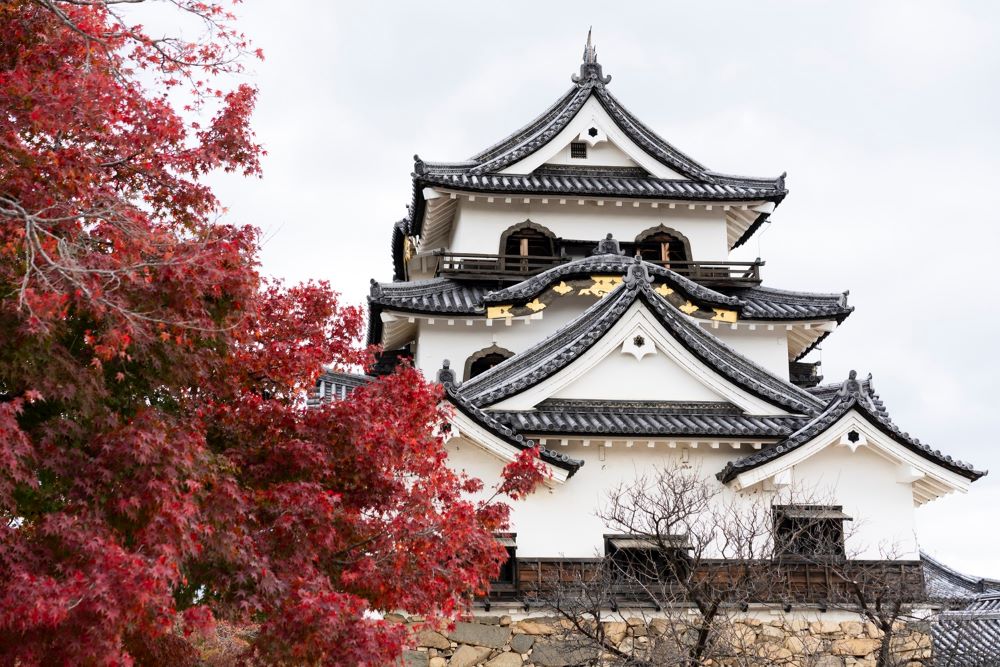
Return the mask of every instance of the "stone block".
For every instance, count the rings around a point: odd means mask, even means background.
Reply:
[[[430,658],[428,667],[446,667],[447,663],[446,659],[442,657],[434,657]]]
[[[498,655],[485,663],[485,667],[521,667],[523,664],[523,660],[519,654],[511,652],[506,652]]]
[[[492,652],[488,647],[462,645],[453,655],[448,663],[448,667],[473,667],[482,663],[489,657]]]
[[[861,623],[857,621],[845,621],[840,623],[840,627],[842,632],[849,637],[857,637],[862,635],[863,627]]]
[[[513,635],[510,641],[511,650],[520,654],[526,654],[531,648],[535,641],[535,636],[524,634]]]
[[[626,623],[622,622],[605,622],[602,623],[605,635],[606,638],[616,646],[620,643],[625,636],[628,627]]]
[[[813,634],[840,634],[840,624],[835,622],[826,621],[810,622],[810,632]]]
[[[402,656],[402,663],[404,667],[429,667],[429,659],[426,652],[410,650],[404,650]]]
[[[511,635],[511,628],[495,625],[486,625],[477,623],[457,622],[454,631],[449,633],[448,638],[452,641],[459,643],[498,649],[504,647]]]
[[[555,628],[549,623],[539,619],[526,619],[516,623],[514,626],[516,632],[531,635],[550,635],[556,632]]]
[[[417,646],[422,647],[441,649],[448,649],[451,645],[448,639],[440,633],[432,630],[423,630],[417,634]]]
[[[832,644],[830,650],[833,655],[864,657],[876,651],[879,645],[879,641],[869,638],[843,638],[835,640]]]
[[[530,655],[530,661],[539,667],[571,667],[583,664],[588,664],[596,658],[597,654],[596,649],[582,646],[575,642],[564,642],[546,639],[537,641]]]
[[[819,656],[811,663],[812,667],[846,667],[843,658],[830,655],[826,655],[824,656]]]

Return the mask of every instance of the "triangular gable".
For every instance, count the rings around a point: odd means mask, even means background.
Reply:
[[[494,410],[529,410],[548,398],[581,398],[619,400],[705,401],[728,401],[749,414],[764,415],[788,415],[787,410],[753,395],[720,374],[686,348],[658,319],[641,300],[637,300],[593,346],[562,369],[533,386],[489,406]]]
[[[666,179],[683,179],[687,177],[672,169],[643,149],[631,139],[623,128],[609,115],[593,92],[572,119],[561,131],[522,159],[502,169],[499,173],[510,174],[529,174],[545,164],[577,164],[588,167],[599,166],[619,167],[624,166],[639,166],[654,177]],[[585,142],[594,149],[587,159],[575,160],[564,157],[571,143],[579,141]]]
[[[575,365],[578,369],[593,365],[606,355],[590,350],[612,346],[606,334],[615,327],[616,343],[624,340],[639,323],[635,321],[620,323],[627,314],[643,313],[647,333],[664,349],[675,350],[675,358],[697,375],[704,377],[707,384],[725,397],[732,393],[738,400],[729,401],[756,414],[816,414],[823,405],[818,399],[746,358],[700,327],[649,284],[652,280],[646,263],[636,258],[621,282],[575,319],[541,342],[474,378],[461,387],[460,393],[479,407],[495,406],[516,394],[525,394],[536,386],[547,382],[576,360],[588,354],[589,366]],[[536,392],[533,397],[543,400]],[[642,307],[632,308],[638,302]]]
[[[731,463],[718,475],[722,482],[731,482],[737,489],[746,489],[760,484],[785,485],[793,482],[795,466],[832,447],[851,454],[861,450],[882,457],[897,466],[896,482],[912,485],[914,502],[918,505],[956,490],[965,493],[970,483],[984,474],[961,462],[946,456],[902,432],[890,421],[881,403],[870,391],[870,382],[864,386],[856,380],[853,373],[841,393],[832,399],[824,411],[785,440],[746,458]]]

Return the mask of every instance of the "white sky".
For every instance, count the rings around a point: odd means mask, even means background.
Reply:
[[[763,257],[765,283],[776,287],[823,291],[850,289],[855,312],[822,350],[826,381],[840,380],[851,368],[874,373],[876,387],[899,426],[952,455],[993,471],[965,496],[939,499],[918,511],[923,549],[970,574],[1000,577],[1000,450],[997,439],[1000,386],[994,339],[999,319],[995,259],[1000,238],[994,201],[1000,172],[998,110],[1000,95],[1000,3],[907,0],[731,2],[371,2],[250,0],[239,8],[242,26],[268,56],[249,73],[261,92],[254,125],[268,152],[261,181],[220,175],[214,181],[233,221],[265,229],[264,272],[288,280],[327,279],[350,301],[363,302],[370,278],[390,279],[389,230],[408,204],[413,153],[429,160],[463,159],[499,139],[540,113],[569,87],[590,24],[613,93],[650,127],[713,170],[764,176],[787,172],[790,194],[762,233],[735,259]]]

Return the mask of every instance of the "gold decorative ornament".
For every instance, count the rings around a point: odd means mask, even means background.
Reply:
[[[546,306],[546,304],[542,302],[537,298],[532,301],[525,304],[525,307],[529,309],[534,312],[542,311]]]
[[[654,291],[664,297],[668,296],[674,293],[674,290],[665,284],[660,284]]]
[[[511,312],[512,305],[489,306],[487,309],[487,319],[509,318],[513,316]]]
[[[568,286],[563,280],[560,283],[552,288],[556,293],[560,295],[564,295],[572,292],[574,287]]]
[[[602,297],[611,292],[616,287],[623,282],[622,276],[599,276],[595,275],[590,277],[594,282],[589,288],[581,289],[579,292],[580,295],[590,295],[598,297]]]
[[[713,308],[715,315],[711,318],[712,320],[730,323],[735,323],[737,320],[737,312],[730,310],[717,308]]]
[[[687,300],[683,305],[679,306],[679,309],[686,314],[690,315],[697,311],[699,308],[691,302]]]

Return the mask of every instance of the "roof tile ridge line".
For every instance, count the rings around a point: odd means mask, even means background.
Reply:
[[[689,175],[685,175],[693,180],[703,180],[714,183],[714,178],[707,178],[711,173],[706,167],[673,145],[632,114],[616,97],[605,88],[601,86],[595,93],[602,104],[612,117],[618,116],[620,120],[624,120],[626,125],[631,125],[640,135],[644,143],[653,146],[659,151],[674,158],[693,174],[697,174],[701,178],[693,178]],[[662,146],[657,146],[658,142]]]
[[[492,145],[470,157],[467,161],[478,164],[493,159],[498,156],[489,156],[489,154],[498,150],[525,132],[534,128],[545,121],[548,117],[569,102],[579,92],[580,86],[575,84],[568,89],[553,103],[540,114],[527,123]]]
[[[554,116],[536,127],[534,122],[508,138],[504,143],[514,142],[522,132],[530,131],[531,134],[512,144],[504,150],[491,157],[484,157],[477,160],[477,166],[471,169],[471,173],[480,174],[502,169],[534,153],[545,143],[557,135],[571,123],[593,92],[593,86],[582,85],[569,92],[545,113],[553,112]],[[499,150],[503,147],[498,144],[494,149]],[[540,122],[546,119],[535,119]]]
[[[508,299],[514,300],[529,299],[541,293],[550,284],[548,276],[562,277],[573,273],[572,269],[584,270],[589,265],[604,262],[620,262],[624,274],[633,262],[632,258],[611,253],[599,255],[593,255],[561,264],[529,277],[517,284],[488,292],[484,296],[484,303],[498,303]],[[741,311],[746,305],[745,301],[739,297],[722,293],[700,284],[670,269],[642,260],[646,269],[660,277],[668,278],[690,297],[721,305],[734,306]],[[525,293],[529,287],[532,291]]]
[[[931,556],[926,552],[922,550],[919,552],[921,560],[929,562],[932,566],[936,567],[953,576],[974,585],[985,584],[987,583],[996,587],[982,592],[985,594],[991,594],[995,595],[1000,593],[1000,579],[995,579],[988,577],[981,577],[964,573],[957,570],[945,564],[940,560]]]
[[[584,465],[584,461],[550,449],[531,439],[526,438],[511,427],[504,424],[490,415],[461,396],[453,382],[446,381],[441,383],[450,402],[458,409],[464,412],[494,433],[519,448],[538,448],[540,456],[544,459],[549,459],[559,462],[560,466],[570,470],[570,476],[578,469]]]
[[[710,345],[721,348],[734,357],[740,362],[747,365],[765,377],[774,381],[784,389],[799,396],[807,407],[810,403],[817,408],[823,405],[821,400],[803,389],[779,377],[739,352],[720,339],[702,330],[700,326],[692,322],[685,316],[679,316],[677,321],[688,327],[688,331],[696,337],[700,337]],[[646,284],[644,292],[657,310],[671,306]]]
[[[740,472],[751,469],[770,461],[781,455],[797,449],[802,443],[801,439],[806,436],[806,441],[844,415],[856,403],[852,397],[847,403],[851,404],[845,407],[842,403],[842,398],[838,393],[827,405],[825,409],[796,430],[770,447],[729,462],[715,476],[722,482],[728,482]]]
[[[735,184],[754,185],[764,187],[770,186],[776,189],[787,190],[785,186],[785,180],[787,177],[787,172],[773,177],[764,177],[725,173],[713,170],[706,170],[706,173],[715,178],[717,182],[731,185]]]
[[[595,324],[604,329],[599,335],[585,344],[581,353],[597,343],[618,318],[606,318],[617,309],[625,309],[633,302],[637,291],[629,288],[624,281],[565,325],[531,347],[477,376],[461,386],[463,395],[467,392],[473,394],[469,398],[477,403],[485,396],[493,393],[500,392],[499,400],[513,393],[508,384],[506,393],[503,386],[483,390],[482,385],[489,385],[490,381],[503,380],[511,368],[516,368],[532,355],[543,355],[558,365],[557,371],[575,358],[563,359],[573,349],[564,342],[556,349],[547,349],[568,335],[577,340],[593,327],[585,324]],[[525,374],[529,377],[536,374],[542,369],[537,364],[532,370]],[[540,379],[518,389],[520,391],[535,385]],[[626,300],[622,295],[630,295]]]
[[[810,292],[806,291],[781,288],[768,285],[761,284],[750,287],[738,288],[750,293],[757,292],[768,293],[780,296],[784,296],[810,298],[820,298],[843,301],[846,307],[846,298],[850,295],[850,290],[846,290],[839,292]]]

